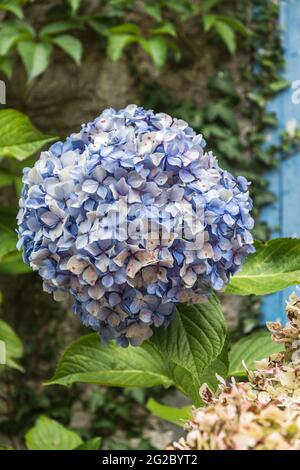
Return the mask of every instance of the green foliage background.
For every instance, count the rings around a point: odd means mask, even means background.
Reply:
[[[129,438],[139,439],[139,448],[153,445],[140,429],[146,428],[149,418],[145,405],[150,394],[143,389],[110,389],[91,386],[88,390],[78,383],[69,390],[58,387],[42,388],[41,384],[53,374],[57,358],[70,342],[84,331],[68,312],[68,306],[60,307],[43,293],[40,280],[33,274],[25,274],[28,270],[15,250],[15,220],[22,168],[32,164],[41,145],[51,140],[49,134],[63,137],[80,126],[83,121],[93,119],[103,106],[123,107],[130,101],[183,118],[206,137],[208,148],[215,152],[221,165],[236,174],[242,174],[251,180],[256,220],[265,204],[274,202],[274,196],[269,192],[264,174],[276,165],[277,151],[288,153],[298,142],[297,132],[293,139],[285,132],[277,148],[265,146],[266,133],[276,126],[276,118],[266,110],[267,102],[289,84],[281,78],[283,58],[277,26],[278,5],[267,0],[237,0],[231,1],[209,0],[153,0],[149,1],[127,0],[58,0],[44,1],[0,0],[0,73],[7,86],[8,105],[30,116],[31,120],[40,131],[29,129],[27,146],[19,148],[12,132],[10,142],[0,139],[0,263],[2,302],[1,317],[13,326],[25,343],[25,353],[20,365],[20,355],[10,358],[26,370],[26,376],[7,368],[0,374],[0,437],[4,436],[8,444],[18,448],[24,446],[23,436],[34,424],[37,417],[44,414],[74,428],[84,440],[100,435],[107,438],[110,448],[126,446]],[[260,303],[248,296],[233,313],[235,317],[236,336],[255,327]],[[268,227],[256,221],[255,237],[261,240],[268,239]],[[151,391],[151,397],[162,398],[168,393],[159,387]],[[88,414],[88,421],[82,426],[74,419],[74,415]],[[20,117],[8,111],[14,125]],[[122,431],[116,435],[116,426]]]

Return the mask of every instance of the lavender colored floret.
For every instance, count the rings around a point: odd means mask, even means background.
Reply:
[[[174,315],[176,302],[200,302],[206,299],[212,290],[220,290],[229,282],[230,276],[238,270],[248,254],[254,251],[251,233],[253,221],[250,215],[252,204],[248,190],[249,182],[243,177],[235,177],[220,168],[213,154],[205,151],[205,141],[185,121],[133,105],[121,110],[107,109],[93,122],[83,126],[80,133],[71,135],[65,142],[56,142],[47,152],[43,152],[33,168],[24,168],[23,187],[18,218],[19,248],[23,249],[24,260],[43,277],[44,290],[53,294],[55,300],[61,301],[71,296],[73,300],[73,310],[83,323],[99,332],[104,342],[114,338],[121,346],[138,345],[151,336],[153,327],[167,326]]]

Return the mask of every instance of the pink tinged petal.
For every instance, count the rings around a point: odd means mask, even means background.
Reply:
[[[143,264],[139,261],[134,258],[131,258],[127,266],[127,267],[126,271],[128,276],[133,279],[138,272],[143,266]]]
[[[198,251],[198,257],[201,259],[208,259],[213,258],[214,254],[213,248],[212,247],[209,243],[205,243],[202,249]]]
[[[192,287],[195,283],[197,280],[197,275],[192,269],[188,269],[186,273],[183,278],[184,282],[187,286]]]
[[[100,270],[103,274],[104,273],[107,271],[109,264],[109,258],[105,255],[101,255],[101,257],[95,263],[96,268]]]
[[[80,275],[88,265],[88,264],[85,260],[79,259],[78,259],[76,255],[73,255],[69,260],[67,264],[67,269],[76,275]]]
[[[167,271],[166,269],[160,267],[158,271],[158,279],[163,282],[167,283],[168,282]]]
[[[56,290],[55,292],[54,290],[53,296],[54,300],[59,302],[67,300],[69,296],[67,292],[60,290]]]
[[[148,339],[152,334],[151,329],[147,326],[143,324],[141,324],[135,323],[128,327],[127,331],[126,332],[126,337],[131,338],[137,338],[141,341],[140,345],[145,339]]]
[[[135,256],[142,266],[146,266],[157,262],[157,253],[153,252],[150,252],[150,253],[145,250],[146,251],[141,251],[136,253]]]
[[[105,291],[101,286],[97,284],[97,285],[90,287],[89,287],[88,291],[88,295],[94,300],[100,300],[103,296],[105,292]]]
[[[96,193],[99,186],[99,185],[98,181],[90,179],[86,180],[85,180],[82,186],[82,190],[87,193],[89,194],[93,194]]]
[[[97,317],[100,311],[100,303],[94,300],[90,302],[89,302],[87,306],[86,305],[86,309],[92,316]]]
[[[107,319],[107,323],[112,327],[117,327],[120,323],[121,319],[120,318],[116,313],[112,312]]]
[[[147,267],[142,270],[142,276],[143,280],[145,283],[147,285],[156,281],[157,277],[157,267],[155,266],[153,267]]]
[[[98,276],[94,268],[90,266],[83,272],[82,276],[83,280],[89,284],[89,285],[94,286],[98,278]]]
[[[129,255],[129,252],[126,250],[124,250],[118,254],[115,258],[113,258],[114,263],[118,265],[120,267],[124,266],[124,264],[126,260]]]

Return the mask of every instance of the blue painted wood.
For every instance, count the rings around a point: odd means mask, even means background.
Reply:
[[[287,157],[278,154],[278,169],[267,174],[270,184],[270,189],[277,195],[277,202],[263,211],[262,217],[271,227],[273,237],[300,236],[300,153]],[[282,31],[282,42],[284,50],[286,63],[284,77],[291,82],[300,79],[300,0],[280,0],[280,24]],[[270,143],[278,142],[279,132],[295,124],[300,128],[300,104],[293,104],[292,96],[295,90],[290,87],[274,99],[269,105],[269,110],[276,113],[278,119],[279,129],[270,135]],[[263,300],[263,322],[278,319],[285,321],[284,309],[287,298],[294,289],[290,288],[279,293],[267,296]]]

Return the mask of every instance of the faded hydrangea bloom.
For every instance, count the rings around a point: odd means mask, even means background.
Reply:
[[[300,300],[294,293],[290,298],[286,309],[287,315],[290,321],[287,326],[283,326],[278,322],[266,324],[273,334],[274,341],[283,343],[286,351],[272,356],[256,363],[257,370],[249,373],[249,383],[241,383],[221,384],[215,396],[205,384],[200,391],[201,396],[207,407],[199,409],[194,409],[192,418],[186,425],[187,436],[174,443],[171,449],[188,450],[224,450],[228,449],[239,450],[300,450]]]
[[[25,261],[38,271],[44,281],[44,289],[54,295],[55,300],[63,300],[70,294],[74,302],[74,311],[84,323],[100,333],[103,340],[114,338],[123,346],[140,344],[152,334],[151,326],[167,326],[172,319],[176,303],[182,301],[200,302],[208,296],[212,289],[219,290],[229,281],[229,277],[238,270],[248,253],[253,251],[251,231],[254,222],[249,213],[252,207],[246,179],[242,177],[235,178],[219,167],[212,153],[204,151],[205,143],[202,135],[198,135],[183,121],[161,113],[155,114],[133,104],[122,110],[107,109],[93,122],[82,126],[81,132],[53,145],[48,152],[43,152],[33,168],[24,169],[23,188],[18,218],[19,230],[19,248],[23,249]]]

